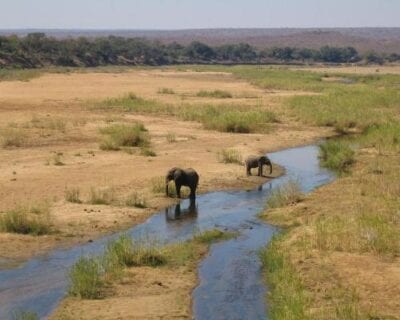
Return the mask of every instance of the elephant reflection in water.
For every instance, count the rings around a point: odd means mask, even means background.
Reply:
[[[181,207],[181,202],[176,205],[174,210],[171,209],[173,208],[167,208],[165,212],[166,214],[166,219],[169,220],[191,219],[196,219],[198,214],[198,210],[195,199],[190,199],[190,202],[188,207],[183,209]]]

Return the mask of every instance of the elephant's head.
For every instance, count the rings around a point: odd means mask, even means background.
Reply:
[[[177,175],[181,174],[182,169],[175,167],[171,169],[167,172],[165,179],[166,190],[166,194],[168,197],[168,186],[170,181],[175,179]]]
[[[259,160],[259,162],[261,166],[264,165],[268,165],[270,168],[270,175],[272,172],[272,164],[270,160],[267,156],[261,156]]]

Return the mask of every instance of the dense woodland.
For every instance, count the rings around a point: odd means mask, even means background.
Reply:
[[[181,64],[229,64],[286,63],[311,63],[315,62],[332,63],[382,63],[400,61],[400,55],[395,53],[391,54],[381,54],[370,52],[362,55],[352,47],[337,47],[323,46],[319,50],[303,48],[286,47],[282,48],[278,47],[268,48],[261,50],[244,43],[215,46],[211,46],[196,41],[186,46],[176,43],[165,44],[138,38],[126,38],[113,36],[97,38],[81,38],[59,39],[48,37],[43,33],[31,33],[25,37],[11,36],[0,36],[0,67],[27,68],[34,68],[46,66],[92,67],[107,65],[158,65]]]

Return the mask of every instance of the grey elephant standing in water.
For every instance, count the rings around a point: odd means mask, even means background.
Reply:
[[[199,180],[199,176],[195,170],[191,168],[185,169],[174,167],[167,172],[166,179],[166,194],[168,197],[168,186],[170,181],[174,179],[177,194],[178,198],[181,198],[181,194],[180,191],[182,186],[186,186],[190,188],[190,199],[195,199],[196,195],[195,195]]]
[[[245,161],[246,170],[247,176],[251,175],[251,169],[254,168],[258,168],[258,176],[262,176],[263,174],[263,166],[266,165],[270,166],[270,175],[272,172],[272,164],[270,160],[267,156],[249,156]]]

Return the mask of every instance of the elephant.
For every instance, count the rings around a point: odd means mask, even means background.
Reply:
[[[166,183],[166,195],[169,196],[168,191],[168,186],[170,181],[174,179],[177,194],[178,198],[181,198],[181,187],[186,186],[190,188],[190,199],[194,200],[196,196],[195,195],[199,180],[199,176],[195,170],[191,168],[185,169],[175,167],[170,169],[166,175],[165,181]]]
[[[263,174],[263,166],[266,165],[270,166],[270,175],[272,172],[272,164],[270,160],[267,156],[249,156],[245,161],[246,170],[247,176],[251,175],[251,169],[254,168],[258,168],[258,176],[262,176]]]

